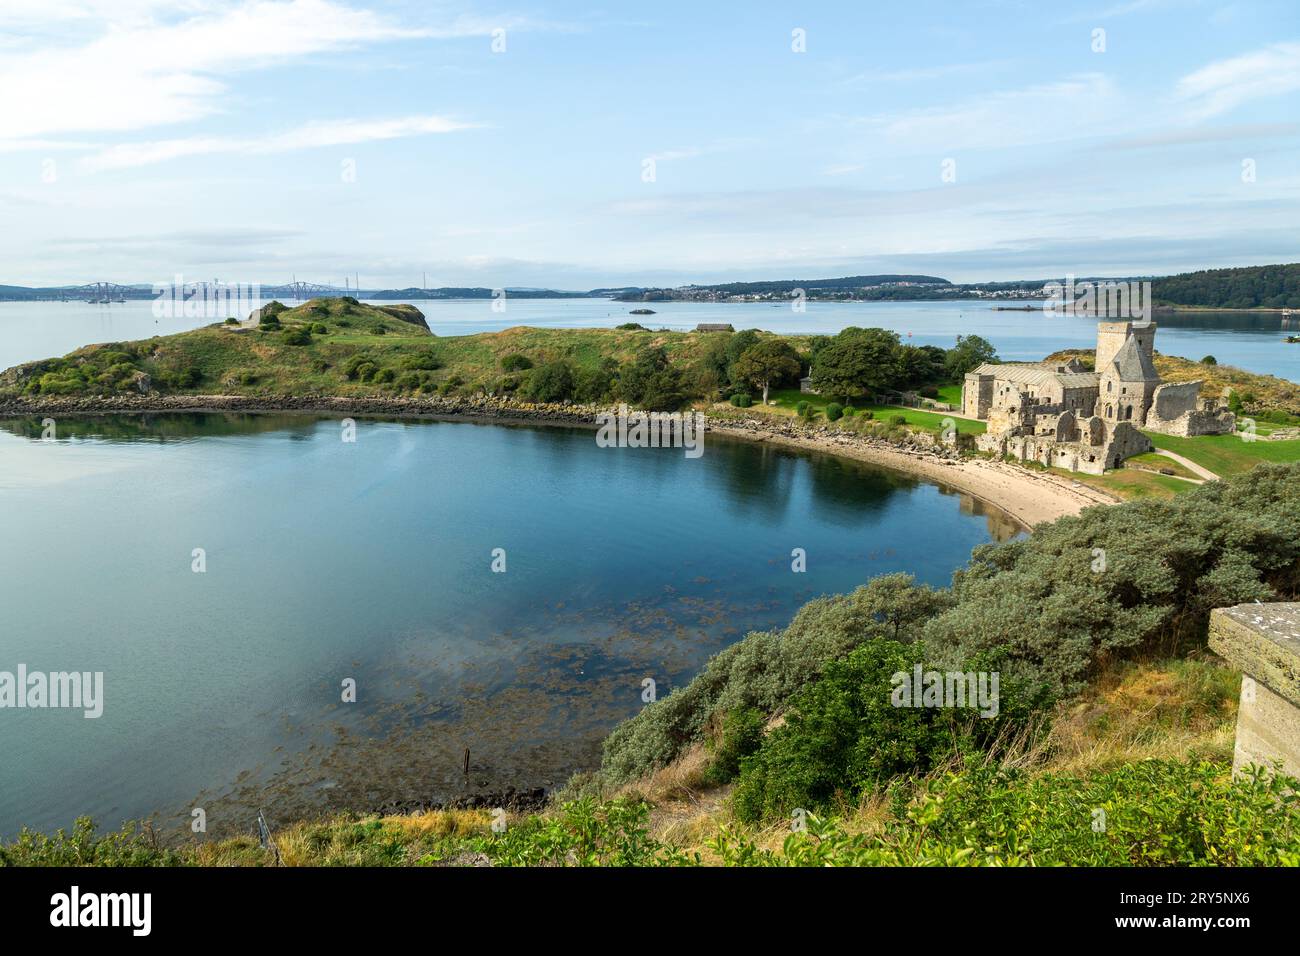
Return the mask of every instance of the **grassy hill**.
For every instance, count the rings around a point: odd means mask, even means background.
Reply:
[[[523,385],[530,368],[565,360],[578,372],[594,376],[631,361],[646,348],[662,348],[673,365],[684,370],[717,344],[715,335],[636,329],[543,329],[519,327],[498,332],[436,338],[414,306],[374,306],[344,297],[316,299],[290,309],[273,302],[264,308],[260,325],[219,323],[183,333],[140,341],[86,346],[65,356],[23,364],[0,374],[0,396],[51,397],[155,393],[258,396],[323,395],[351,397],[432,394],[510,393]],[[795,347],[807,348],[807,338],[792,337]]]

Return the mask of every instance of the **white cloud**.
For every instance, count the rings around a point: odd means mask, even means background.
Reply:
[[[437,133],[445,133],[475,127],[469,124],[438,116],[416,116],[395,119],[317,121],[271,136],[256,138],[218,137],[192,137],[159,141],[115,145],[80,161],[82,168],[90,172],[148,165],[191,156],[218,154],[261,155],[304,149],[355,144],[366,142]]]
[[[1115,85],[1105,74],[1089,73],[1020,89],[995,92],[952,105],[870,117],[858,121],[881,132],[894,145],[917,151],[942,151],[946,154],[962,149],[1007,148],[1078,138],[1114,131],[1114,116],[1124,116],[1123,98]]]
[[[1280,42],[1250,53],[1212,63],[1182,78],[1177,85],[1177,97],[1188,102],[1195,118],[1203,119],[1227,112],[1244,103],[1300,90],[1300,42]]]
[[[132,15],[125,24],[114,20],[102,25],[98,38],[74,46],[43,42],[40,49],[7,58],[0,67],[0,89],[22,92],[0,98],[0,128],[11,140],[78,131],[126,131],[204,118],[223,110],[227,88],[220,76],[276,65],[311,54],[378,41],[480,30],[485,26],[469,21],[438,31],[401,27],[374,13],[327,0],[250,0],[236,4],[183,5],[181,9],[197,13],[177,22],[160,25],[148,16],[156,5],[141,0],[128,8]],[[70,16],[100,14],[101,3],[65,3],[55,7]]]

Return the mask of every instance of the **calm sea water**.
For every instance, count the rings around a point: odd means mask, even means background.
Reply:
[[[958,334],[976,333],[990,340],[1004,360],[1035,361],[1058,349],[1095,347],[1095,323],[1085,318],[1048,318],[1039,311],[995,311],[987,302],[809,303],[805,313],[796,313],[787,305],[736,303],[719,304],[653,303],[656,314],[645,318],[627,315],[635,305],[602,299],[554,300],[509,299],[504,312],[493,312],[489,300],[415,301],[437,334],[453,335],[496,330],[521,325],[545,327],[610,327],[633,319],[653,328],[689,329],[701,322],[728,322],[738,329],[753,327],[775,332],[832,333],[848,326],[881,327],[897,331],[912,343],[950,347]],[[149,300],[107,305],[79,303],[0,303],[0,370],[25,361],[61,355],[88,343],[136,339],[182,331],[204,323],[202,319],[155,319]],[[1213,354],[1219,362],[1300,382],[1300,345],[1283,344],[1284,335],[1300,331],[1300,320],[1285,320],[1278,314],[1199,313],[1159,315],[1158,351],[1195,360]]]
[[[941,585],[977,544],[1015,533],[1006,518],[939,486],[857,463],[710,438],[699,460],[672,449],[600,449],[584,430],[361,420],[355,444],[344,443],[338,421],[288,416],[185,415],[60,422],[57,441],[41,441],[38,421],[0,421],[0,669],[103,671],[104,716],[52,710],[0,710],[0,834],[68,825],[83,812],[108,825],[157,812],[164,827],[188,821],[191,806],[206,809],[210,832],[250,831],[258,806],[280,821],[316,809],[424,800],[510,784],[553,785],[597,761],[598,741],[611,725],[639,709],[648,678],[661,696],[689,677],[708,655],[752,629],[780,626],[812,596],[847,591],[874,575],[902,569]],[[807,549],[807,573],[791,573],[793,548]],[[341,703],[342,683],[357,681],[357,703]],[[506,572],[490,570],[496,548],[505,549]],[[192,570],[198,548],[206,554],[206,572]],[[463,749],[471,749],[471,773],[463,775]]]

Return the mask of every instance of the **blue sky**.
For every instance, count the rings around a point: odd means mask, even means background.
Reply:
[[[219,278],[232,282],[341,281],[359,272],[363,286],[450,285],[588,287],[908,271],[966,280],[1097,274],[1125,275],[1296,260],[1300,241],[1300,13],[1294,3],[1157,0],[1089,4],[976,2],[848,3],[458,4],[325,0],[3,0],[0,24],[0,284]]]

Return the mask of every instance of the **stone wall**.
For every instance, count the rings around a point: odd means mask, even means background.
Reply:
[[[1155,389],[1148,417],[1153,416],[1168,421],[1177,419],[1197,409],[1199,400],[1200,381],[1162,384]]]
[[[1243,672],[1234,751],[1234,772],[1248,765],[1271,766],[1279,763],[1284,773],[1300,777],[1300,603],[1274,603],[1270,604],[1244,604],[1215,610],[1211,613],[1209,646]]]

